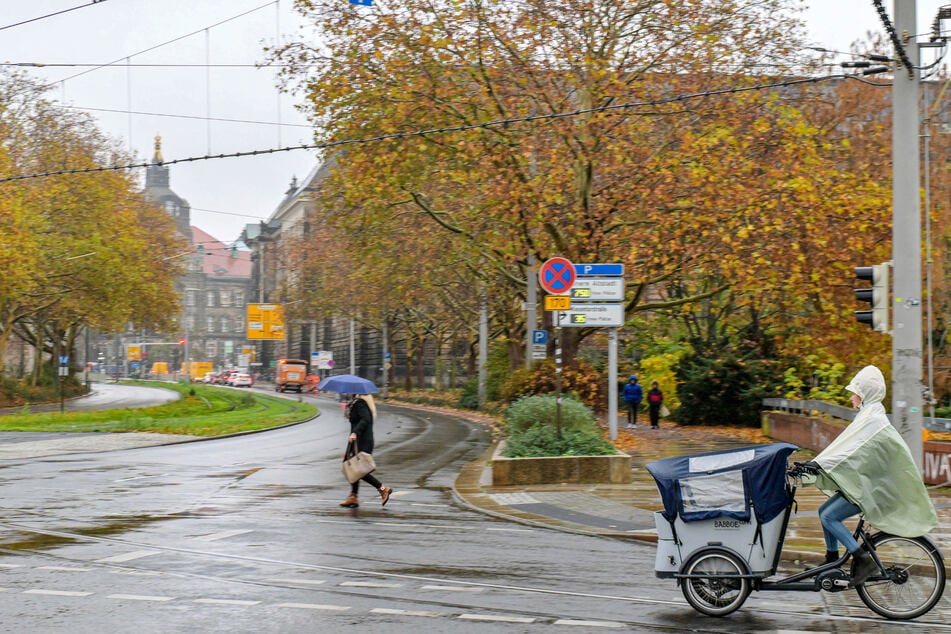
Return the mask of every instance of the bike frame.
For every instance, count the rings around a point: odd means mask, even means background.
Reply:
[[[789,501],[784,512],[782,530],[769,574],[715,575],[720,578],[748,578],[752,583],[752,590],[757,591],[779,590],[788,591],[820,591],[834,588],[843,590],[849,587],[848,575],[832,580],[832,588],[823,588],[813,580],[822,574],[836,570],[852,557],[848,550],[839,560],[813,568],[775,580],[770,581],[766,580],[775,574],[778,569],[789,522],[795,502],[795,494],[798,488],[794,485],[787,485],[789,489]],[[860,516],[858,524],[852,534],[859,543],[864,545],[879,568],[879,573],[883,569],[865,527],[866,523],[864,516]],[[681,580],[695,578],[706,578],[712,575],[700,575],[674,574],[674,578]],[[722,546],[717,547],[735,554],[742,561],[746,561],[740,554]]]

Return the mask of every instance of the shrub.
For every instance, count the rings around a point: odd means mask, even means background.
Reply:
[[[545,457],[591,455],[611,455],[617,453],[614,447],[597,432],[589,429],[568,429],[559,436],[554,425],[537,424],[523,431],[513,434],[508,438],[502,455],[513,458],[524,457]]]
[[[762,359],[747,359],[725,352],[719,357],[709,357],[701,353],[683,358],[678,366],[678,376],[681,382],[676,392],[682,404],[675,414],[677,422],[687,425],[733,425],[751,427],[759,427],[763,398],[777,396],[775,386],[782,382],[782,375],[775,362]]]
[[[605,411],[607,407],[606,380],[589,362],[579,359],[564,366],[562,374],[562,394],[569,395],[597,412]],[[556,390],[556,376],[554,360],[548,359],[528,369],[522,369],[513,373],[501,391],[501,398],[507,402],[511,402],[523,396],[546,394],[554,394]]]
[[[536,425],[549,426],[556,430],[559,417],[557,398],[553,395],[541,395],[537,396],[525,396],[517,400],[507,408],[504,417],[507,429],[512,434],[523,432]],[[597,423],[590,408],[579,402],[568,398],[563,398],[560,410],[560,425],[562,430],[593,430],[598,429]]]

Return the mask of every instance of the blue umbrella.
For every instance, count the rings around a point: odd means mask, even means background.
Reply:
[[[371,381],[355,375],[349,374],[342,374],[329,377],[320,381],[318,385],[318,390],[348,394],[371,394],[380,392],[378,387]]]

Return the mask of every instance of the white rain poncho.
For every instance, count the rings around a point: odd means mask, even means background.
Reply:
[[[879,530],[905,537],[915,537],[925,534],[937,526],[937,517],[932,503],[925,488],[918,468],[906,444],[897,431],[888,420],[882,402],[886,392],[884,377],[876,366],[865,366],[845,388],[861,397],[862,404],[855,418],[839,436],[814,459],[823,469],[815,484],[828,494],[839,491],[861,508],[869,522]]]

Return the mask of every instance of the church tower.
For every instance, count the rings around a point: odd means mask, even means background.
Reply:
[[[161,150],[161,137],[156,135],[152,160],[146,171],[145,191],[147,199],[160,205],[174,218],[177,231],[191,241],[190,207],[187,201],[176,194],[170,188],[170,180],[169,167],[164,165]]]

